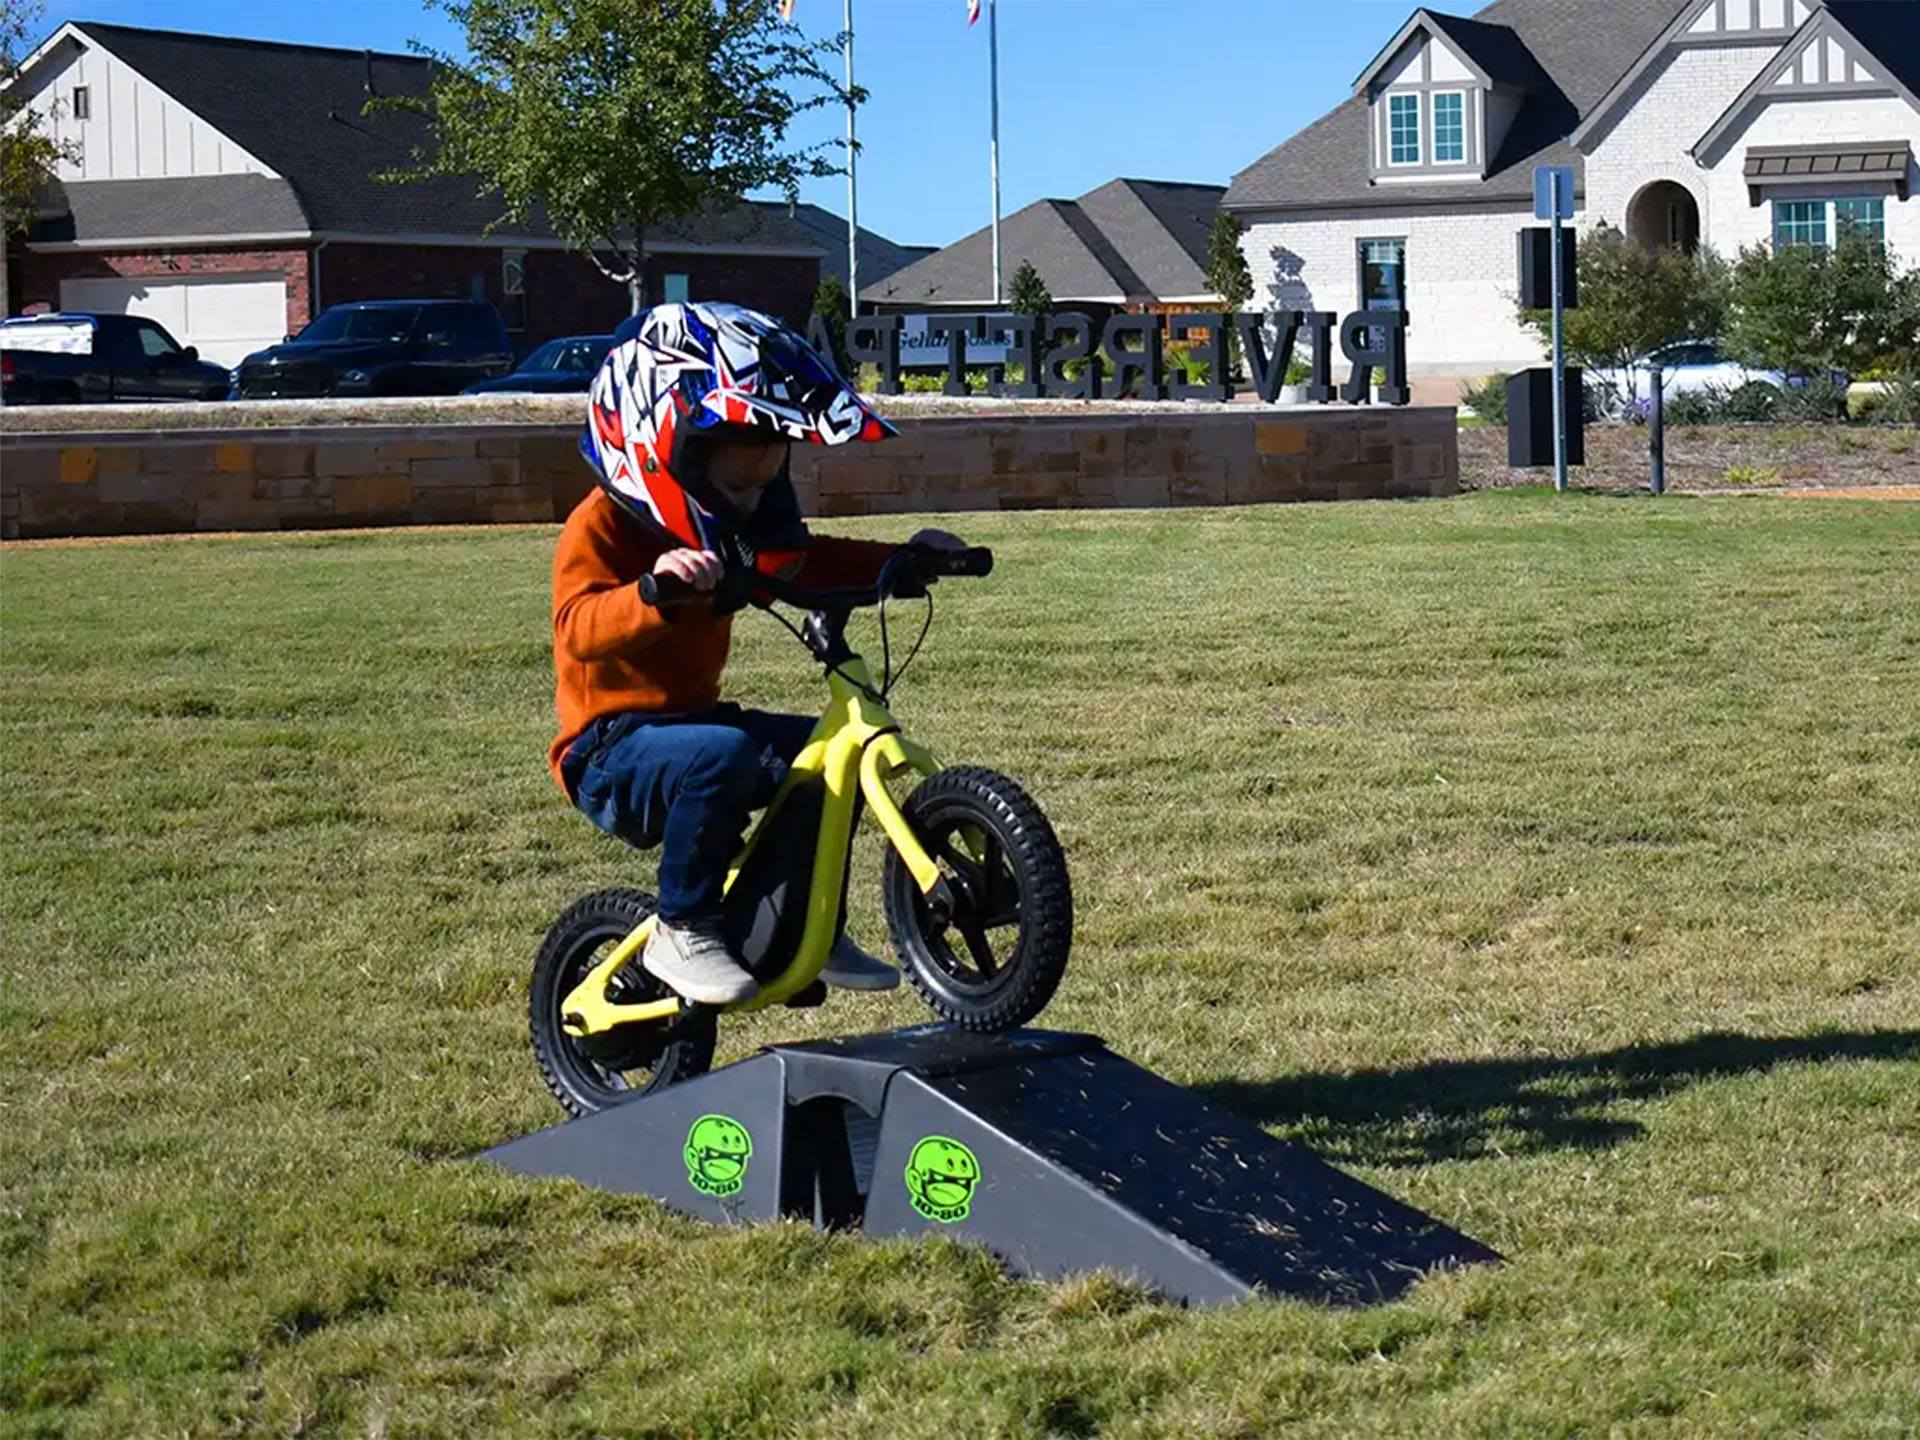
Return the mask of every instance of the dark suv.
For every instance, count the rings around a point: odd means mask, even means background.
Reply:
[[[473,382],[505,374],[512,368],[514,357],[498,311],[484,301],[413,301],[358,302],[330,307],[288,341],[248,356],[234,372],[234,394],[242,399],[341,396],[456,394]]]

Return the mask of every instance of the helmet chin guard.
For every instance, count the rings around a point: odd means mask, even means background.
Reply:
[[[723,553],[723,547],[749,563],[758,552],[798,549],[806,535],[787,469],[767,486],[753,517],[737,518],[706,477],[705,453],[716,440],[802,441],[828,445],[882,440],[897,433],[803,338],[770,316],[737,305],[705,302],[657,306],[623,325],[590,388],[581,452],[610,496],[632,515],[680,545]]]

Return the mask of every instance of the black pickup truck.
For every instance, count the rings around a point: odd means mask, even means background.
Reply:
[[[201,360],[194,346],[181,347],[159,323],[141,316],[62,312],[0,321],[0,402],[8,405],[119,402],[224,400],[230,389],[227,369]]]
[[[331,306],[287,342],[247,356],[235,372],[235,391],[241,399],[456,394],[471,383],[507,374],[513,367],[512,347],[497,311],[486,301],[368,301]]]

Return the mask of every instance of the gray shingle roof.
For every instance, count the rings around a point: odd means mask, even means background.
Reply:
[[[91,241],[128,238],[225,240],[239,235],[305,235],[311,226],[291,186],[284,180],[257,175],[222,175],[163,179],[64,182],[53,185],[42,198],[43,219],[35,226],[32,237],[36,242]]]
[[[795,208],[791,219],[827,252],[821,262],[820,272],[823,279],[830,275],[845,284],[848,278],[846,246],[847,219],[819,205],[802,204]],[[933,247],[900,245],[862,226],[858,230],[859,275],[862,285],[882,280],[933,251]]]
[[[498,201],[479,195],[477,183],[453,178],[401,185],[377,181],[374,174],[406,167],[415,148],[432,149],[432,134],[424,117],[402,112],[360,113],[370,95],[425,97],[432,65],[422,57],[261,41],[81,21],[76,27],[283,177],[284,192],[263,213],[284,214],[288,198],[305,219],[298,229],[350,234],[477,236],[500,215]],[[241,204],[245,186],[205,186],[203,181],[166,180],[150,182],[94,182],[66,187],[89,209],[63,222],[83,238],[89,235],[149,236],[175,233],[177,201],[162,191],[200,195],[241,233],[260,231],[260,217]],[[663,224],[650,238],[656,244],[727,245],[840,254],[844,272],[844,228],[836,241],[821,238],[830,213],[809,206],[792,215],[784,203],[753,203],[719,214]],[[493,233],[502,239],[551,239],[550,229],[537,222],[497,225]],[[873,234],[875,271],[884,271],[891,243]],[[149,191],[107,191],[110,185],[151,185]]]
[[[1525,70],[1515,45],[1532,57],[1540,73],[1482,183],[1469,186],[1456,183],[1372,185],[1367,102],[1364,94],[1352,97],[1235,176],[1223,203],[1229,209],[1417,208],[1422,205],[1472,205],[1530,198],[1532,167],[1541,164],[1571,164],[1581,174],[1581,157],[1564,140],[1581,118],[1664,30],[1689,0],[1498,0],[1467,21],[1435,14],[1434,21],[1492,75],[1518,76]]]
[[[1007,285],[1023,261],[1032,263],[1056,301],[1140,302],[1206,293],[1204,274],[1206,234],[1223,191],[1218,186],[1119,178],[1074,200],[1041,199],[1004,218],[1001,224],[1003,284]],[[862,284],[861,299],[879,304],[991,305],[991,227],[985,227],[874,284]]]

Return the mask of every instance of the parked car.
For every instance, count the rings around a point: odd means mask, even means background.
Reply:
[[[228,392],[228,373],[223,367],[200,360],[196,347],[182,347],[160,323],[142,316],[69,312],[0,320],[0,403],[10,404],[223,400]]]
[[[535,348],[511,373],[498,378],[479,381],[466,387],[465,395],[510,392],[559,393],[586,392],[613,343],[612,334],[562,337]]]
[[[512,349],[498,312],[485,301],[362,301],[329,307],[288,341],[247,356],[231,375],[235,395],[242,399],[455,394],[474,381],[504,375],[512,368]]]
[[[1725,356],[1716,343],[1709,340],[1685,340],[1656,349],[1634,361],[1629,371],[1616,368],[1590,370],[1586,379],[1601,395],[1608,417],[1621,417],[1648,394],[1647,370],[1657,363],[1663,372],[1663,395],[1670,397],[1676,394],[1712,390],[1729,393],[1752,383],[1762,383],[1784,391],[1789,384],[1788,377],[1780,371],[1751,369]]]

